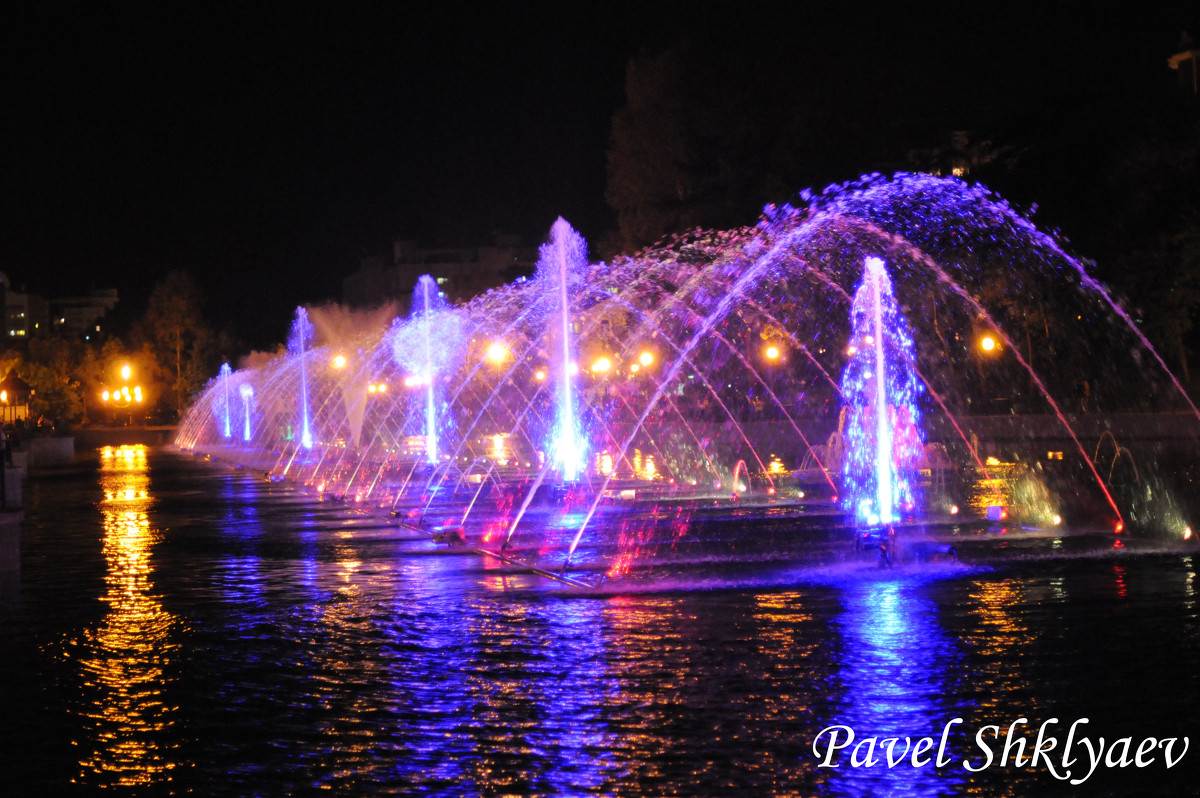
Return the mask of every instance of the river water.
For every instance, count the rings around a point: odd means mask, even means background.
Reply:
[[[975,550],[970,561],[882,570],[860,562],[824,567],[763,563],[657,582],[612,580],[592,592],[572,588],[465,553],[450,553],[394,525],[262,479],[173,452],[132,447],[100,451],[28,481],[21,571],[0,577],[1,795],[110,792],[213,795],[394,794],[495,795],[1186,795],[1200,785],[1200,639],[1195,546],[1090,546],[1012,554],[1001,541]]]

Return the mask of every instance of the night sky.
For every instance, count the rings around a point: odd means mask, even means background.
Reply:
[[[246,344],[263,347],[283,338],[293,307],[338,298],[342,277],[366,254],[383,254],[396,235],[426,243],[477,243],[493,232],[516,232],[535,245],[561,214],[593,242],[616,224],[604,202],[605,154],[612,114],[622,104],[625,63],[643,48],[662,49],[686,36],[747,64],[787,61],[786,80],[809,80],[864,120],[916,114],[951,129],[993,124],[1046,103],[1123,84],[1170,82],[1165,60],[1196,13],[1192,3],[1136,3],[1106,14],[1095,4],[1053,4],[1053,10],[1015,9],[1009,4],[869,4],[746,4],[504,3],[482,12],[457,3],[207,3],[37,4],[4,13],[4,204],[0,264],[15,286],[52,296],[116,286],[129,306],[143,301],[154,279],[173,268],[187,268],[201,280],[217,320],[232,320]],[[924,9],[918,19],[900,5]]]

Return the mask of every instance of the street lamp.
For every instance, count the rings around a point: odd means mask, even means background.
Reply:
[[[101,394],[102,403],[111,408],[115,408],[120,411],[125,411],[133,405],[141,405],[144,399],[142,387],[137,384],[129,385],[133,372],[131,366],[127,362],[118,370],[123,384],[110,388],[105,388]],[[127,424],[132,425],[132,412],[127,415]]]
[[[507,361],[509,354],[509,349],[502,341],[494,341],[486,348],[485,357],[491,364],[500,365]]]

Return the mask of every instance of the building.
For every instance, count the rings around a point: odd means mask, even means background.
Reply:
[[[87,296],[57,298],[49,300],[52,327],[87,338],[101,331],[101,321],[118,303],[118,289],[96,289],[88,292]]]
[[[426,273],[435,278],[441,290],[450,301],[466,300],[487,290],[532,275],[537,259],[537,248],[521,246],[519,236],[496,235],[490,244],[476,247],[449,247],[427,248],[417,246],[413,240],[398,240],[394,242],[390,259],[378,256],[364,258],[358,271],[343,279],[343,301],[348,305],[358,307],[376,306],[388,300],[398,301],[407,308],[418,278]]]
[[[0,292],[3,296],[4,320],[3,334],[12,339],[21,339],[48,331],[49,327],[49,304],[40,296],[22,291],[13,288],[7,275],[0,271]]]
[[[87,338],[101,331],[101,319],[118,304],[118,289],[104,289],[92,290],[85,296],[59,298],[47,300],[39,295],[13,288],[7,275],[0,271],[0,290],[4,312],[4,323],[3,334],[11,339],[25,339],[37,335],[60,331]]]
[[[1177,73],[1178,86],[1185,92],[1195,97],[1200,95],[1200,49],[1196,48],[1191,36],[1186,31],[1181,37],[1179,44],[1179,51],[1168,58],[1168,66]]]

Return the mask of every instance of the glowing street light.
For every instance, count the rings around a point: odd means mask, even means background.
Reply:
[[[606,356],[600,356],[591,364],[591,371],[594,373],[604,373],[610,371],[612,367],[612,362],[610,358]]]
[[[499,365],[504,363],[508,359],[509,353],[508,347],[502,342],[498,341],[494,341],[488,347],[485,354],[486,359],[491,363],[495,365]]]
[[[640,353],[638,360],[641,366],[648,367],[654,363],[654,356],[652,352],[648,351],[644,351]]]
[[[347,358],[342,354],[336,354],[331,360],[332,367],[336,370],[342,370],[347,364]]]
[[[992,333],[983,333],[978,340],[978,344],[981,351],[985,354],[990,355],[997,354],[1000,349],[1000,343]]]
[[[778,360],[781,356],[781,351],[777,345],[768,345],[764,351],[764,354],[767,359],[773,361]]]
[[[119,372],[121,379],[124,384],[118,387],[106,388],[101,392],[101,402],[107,406],[121,410],[128,408],[132,405],[141,405],[144,400],[142,386],[135,384],[131,386],[129,383],[133,373],[131,365],[126,363],[121,366]],[[128,421],[132,422],[131,416]]]

